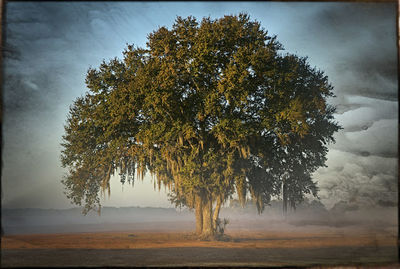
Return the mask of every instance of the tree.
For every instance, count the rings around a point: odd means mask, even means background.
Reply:
[[[119,173],[122,183],[134,181],[135,175],[142,180],[147,171],[155,178],[155,188],[164,185],[170,190],[172,202],[194,208],[196,217],[196,232],[203,237],[209,237],[215,234],[220,207],[233,193],[237,193],[241,202],[245,202],[248,190],[256,201],[260,212],[273,196],[281,191],[281,180],[287,173],[293,176],[294,172],[285,165],[284,159],[296,163],[306,177],[296,178],[296,182],[310,181],[310,173],[324,163],[328,143],[334,141],[332,135],[339,127],[333,120],[332,115],[335,109],[326,104],[326,98],[333,96],[331,86],[322,72],[310,67],[305,59],[289,54],[283,54],[283,49],[275,37],[270,37],[257,21],[250,21],[248,15],[242,14],[214,20],[205,17],[199,24],[194,17],[177,18],[171,30],[163,27],[149,34],[146,49],[128,45],[124,52],[122,61],[116,58],[102,63],[98,69],[88,69],[86,82],[89,92],[76,100],[70,109],[63,138],[62,165],[70,169],[63,181],[68,199],[79,205],[84,204],[84,213],[100,206],[99,193],[108,190],[110,178],[115,172]],[[311,183],[293,189],[290,197],[296,197],[313,188]]]

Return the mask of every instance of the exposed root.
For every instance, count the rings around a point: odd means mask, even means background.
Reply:
[[[200,241],[223,241],[228,242],[233,240],[231,236],[224,234],[201,234],[196,238]]]

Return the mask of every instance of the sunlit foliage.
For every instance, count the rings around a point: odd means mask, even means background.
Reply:
[[[63,138],[62,165],[70,169],[63,182],[66,187],[66,194],[74,203],[85,206],[85,212],[100,205],[99,193],[110,190],[110,176],[118,172],[122,183],[128,182],[133,183],[135,177],[142,179],[148,171],[154,176],[156,189],[165,186],[171,191],[171,201],[195,209],[198,234],[213,235],[221,205],[235,192],[243,204],[248,192],[256,202],[260,213],[273,196],[283,194],[283,199],[292,206],[301,201],[305,193],[317,194],[317,188],[311,177],[312,172],[325,164],[328,143],[334,141],[332,134],[340,128],[333,120],[334,109],[326,103],[326,99],[333,95],[331,86],[322,72],[310,67],[306,59],[285,52],[275,37],[268,36],[258,21],[251,21],[246,14],[213,20],[205,17],[200,23],[194,17],[182,18],[178,17],[170,30],[163,27],[149,34],[146,49],[128,45],[121,60],[117,59],[102,63],[98,69],[88,69],[86,81],[89,91],[71,106]]]

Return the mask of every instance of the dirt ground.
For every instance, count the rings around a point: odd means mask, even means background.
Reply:
[[[165,231],[133,230],[129,231],[63,234],[6,235],[2,238],[1,245],[2,252],[1,257],[2,267],[51,266],[197,266],[294,266],[341,265],[377,265],[397,268],[398,255],[397,240],[394,229],[384,230],[362,229],[355,227],[351,229],[318,229],[313,226],[306,229],[293,229],[285,232],[275,229],[268,229],[251,231],[240,229],[227,232],[230,239],[226,241],[199,241],[188,231],[177,232]]]

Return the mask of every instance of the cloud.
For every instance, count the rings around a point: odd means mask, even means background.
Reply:
[[[364,208],[373,205],[381,205],[383,200],[389,203],[396,203],[398,199],[397,186],[397,158],[388,158],[376,156],[362,157],[348,152],[344,152],[336,150],[331,150],[328,154],[327,167],[321,168],[314,173],[314,179],[316,179],[320,188],[320,196],[322,201],[327,207],[331,207],[336,203],[342,201],[350,202],[353,204],[357,204]]]
[[[344,129],[335,134],[336,144],[330,145],[330,149],[333,149],[354,154],[361,157],[376,156],[395,158],[398,156],[397,148],[398,126],[398,103],[386,100],[377,99],[351,95],[348,95],[343,98],[345,103],[350,104],[355,109],[350,109],[340,114],[336,114],[335,118]]]
[[[33,112],[37,113],[43,111],[51,111],[54,106],[59,105],[60,92],[53,89],[57,87],[53,78],[48,76],[48,73],[39,70],[32,76],[23,76],[23,74],[13,74],[7,73],[5,77],[4,88],[4,101],[5,117],[7,118],[19,115],[21,113],[27,112],[31,113]],[[56,73],[54,77],[57,77]]]
[[[347,147],[356,151],[364,151],[368,152],[372,155],[380,156],[385,157],[394,157],[394,158],[398,156],[397,149],[397,141],[398,121],[393,119],[394,120],[380,120],[373,123],[371,127],[367,130],[356,132],[349,132],[345,133],[345,138],[349,144],[347,144]],[[340,142],[344,144],[343,141]]]
[[[335,87],[338,94],[349,94],[358,95],[386,100],[397,101],[397,64],[396,25],[396,5],[392,3],[341,3],[339,4],[326,5],[316,13],[313,20],[313,32],[325,46],[321,46],[330,56],[334,65],[332,72],[336,72]]]
[[[374,122],[381,119],[397,119],[398,103],[396,102],[364,97],[358,96],[346,95],[343,99],[342,106],[347,108],[345,109],[342,108],[342,112],[335,115],[335,119],[338,120],[346,132],[352,132],[357,131],[366,130],[371,127]]]
[[[123,49],[127,43],[143,43],[147,35],[142,28],[149,29],[148,25],[153,23],[152,19],[144,11],[148,9],[147,4],[106,3],[102,2],[90,3],[52,3],[46,2],[36,3],[22,2],[7,3],[7,17],[6,26],[7,52],[5,62],[6,83],[4,91],[10,99],[4,100],[7,105],[6,113],[10,115],[24,113],[31,114],[35,108],[43,110],[55,108],[59,105],[58,100],[69,98],[68,102],[85,92],[84,77],[87,70],[90,66],[98,66],[103,59],[109,59],[122,54]],[[36,93],[29,85],[29,81],[35,81],[41,88],[41,95]],[[40,107],[13,105],[22,101],[16,99],[24,99],[24,103],[40,104]],[[67,83],[79,79],[80,87],[71,88]],[[137,16],[137,21],[131,21],[132,16]],[[49,100],[49,95],[58,97]],[[148,27],[140,27],[144,25]]]
[[[396,27],[396,9],[394,4],[354,3],[333,3],[322,7],[316,12],[310,22],[318,22],[315,26],[314,34],[318,40],[316,49],[322,59],[329,62],[327,73],[338,97],[330,100],[337,108],[335,118],[344,129],[335,134],[336,143],[330,146],[327,163],[328,167],[319,169],[314,176],[319,185],[321,199],[329,208],[341,201],[366,208],[373,206],[390,206],[398,202],[397,182],[398,172],[397,164],[398,150],[398,109]]]
[[[336,143],[330,146],[330,148],[362,156],[368,156],[372,155],[376,156],[396,158],[398,156],[397,147],[398,127],[396,119],[387,120],[383,119],[382,120],[378,120],[369,125],[361,124],[361,130],[351,131],[342,130],[335,134]]]

